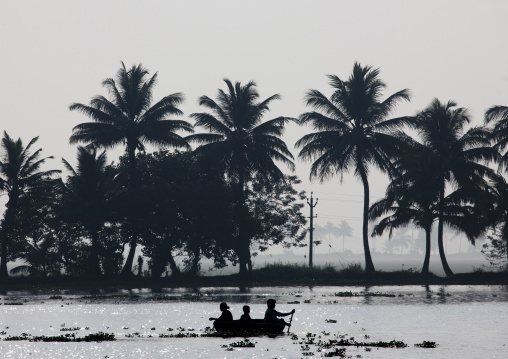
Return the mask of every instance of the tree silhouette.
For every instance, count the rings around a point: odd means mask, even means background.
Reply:
[[[42,149],[31,152],[31,147],[37,142],[38,137],[33,138],[25,148],[21,140],[22,139],[14,140],[5,131],[1,142],[0,169],[0,192],[6,192],[8,199],[2,223],[1,239],[0,270],[0,277],[8,277],[7,262],[9,258],[10,247],[15,240],[24,240],[20,226],[21,220],[23,214],[21,210],[24,202],[27,202],[44,195],[49,196],[50,193],[48,183],[53,175],[61,172],[57,170],[42,171],[40,170],[45,161],[53,157],[40,158]]]
[[[279,99],[279,95],[274,95],[262,101],[258,101],[259,96],[254,81],[242,86],[238,81],[234,85],[226,78],[227,92],[219,89],[216,102],[205,95],[199,98],[199,104],[209,109],[211,113],[194,113],[190,116],[196,120],[196,126],[207,128],[209,133],[194,134],[187,137],[189,141],[201,144],[195,151],[216,171],[220,171],[236,186],[237,226],[237,253],[239,258],[240,274],[245,276],[250,259],[249,239],[245,232],[246,220],[248,216],[246,205],[246,184],[255,176],[262,178],[267,181],[284,181],[284,175],[274,162],[278,161],[287,165],[290,169],[294,170],[293,157],[286,145],[279,137],[283,135],[284,125],[291,119],[286,117],[279,117],[262,123],[262,118],[269,110],[269,106],[272,101]]]
[[[453,275],[446,259],[443,243],[443,229],[445,221],[446,191],[447,185],[461,190],[455,192],[453,200],[459,203],[466,201],[474,201],[479,197],[474,195],[479,190],[486,187],[485,176],[494,176],[493,171],[487,166],[479,162],[487,163],[498,160],[498,152],[490,146],[488,130],[482,127],[473,127],[466,131],[466,126],[470,123],[469,115],[464,108],[456,107],[456,102],[441,103],[438,99],[434,99],[429,106],[412,119],[411,123],[418,133],[422,140],[422,144],[428,148],[435,162],[432,172],[436,179],[436,190],[439,195],[438,204],[438,246],[442,265],[447,276]],[[467,227],[469,233],[480,232],[480,228]],[[472,226],[473,223],[463,223],[467,226]]]
[[[140,181],[136,163],[136,151],[144,151],[146,142],[157,146],[169,146],[177,148],[191,149],[186,140],[176,133],[180,131],[192,132],[192,126],[186,121],[168,119],[169,116],[183,115],[177,106],[183,102],[183,95],[179,93],[169,95],[152,105],[152,92],[157,80],[157,73],[147,79],[149,72],[139,64],[128,69],[122,64],[115,79],[109,78],[103,81],[102,85],[107,89],[110,95],[110,101],[101,95],[93,97],[89,105],[75,103],[70,106],[70,110],[76,110],[91,118],[93,122],[82,123],[74,127],[70,143],[85,143],[94,148],[111,148],[121,144],[125,146],[125,150],[128,157],[129,169],[129,188],[131,192],[140,186]],[[122,272],[124,274],[132,274],[132,267],[138,238],[136,231],[136,215],[132,214],[129,221],[131,228],[130,250]]]
[[[57,207],[58,216],[68,222],[81,226],[90,239],[91,243],[90,250],[90,265],[87,271],[88,275],[97,276],[102,274],[100,262],[101,247],[100,240],[100,231],[106,222],[113,219],[113,200],[115,195],[114,178],[116,174],[114,168],[106,164],[107,159],[105,151],[97,155],[96,149],[87,149],[80,146],[78,150],[77,160],[78,164],[75,170],[65,159],[61,159],[70,174],[65,183],[62,183],[62,193],[60,203]]]
[[[339,228],[337,234],[338,236],[342,236],[343,242],[343,246],[342,250],[344,253],[344,248],[345,239],[346,237],[350,238],[352,237],[353,229],[348,223],[347,221],[343,220],[342,220]]]
[[[494,126],[492,130],[492,138],[494,142],[494,148],[500,152],[504,151],[508,144],[508,106],[492,106],[486,111],[485,115],[484,120],[486,124],[493,124]],[[500,163],[500,169],[508,169],[508,152],[505,152],[502,157]]]
[[[329,99],[316,89],[308,91],[306,97],[306,105],[313,107],[316,111],[302,114],[299,118],[300,124],[310,124],[316,132],[304,136],[295,145],[302,150],[298,156],[305,160],[314,160],[311,169],[310,178],[319,178],[322,182],[335,175],[354,170],[354,174],[361,180],[364,190],[363,222],[362,231],[365,256],[366,271],[371,272],[375,271],[370,252],[368,238],[368,217],[370,192],[368,178],[369,167],[373,165],[392,176],[396,175],[392,161],[400,151],[397,131],[405,122],[405,118],[386,119],[397,103],[403,100],[409,101],[409,93],[407,89],[398,92],[381,101],[381,92],[387,86],[379,78],[379,70],[369,66],[363,67],[356,62],[351,75],[345,82],[335,75],[329,75],[330,83],[335,92]]]

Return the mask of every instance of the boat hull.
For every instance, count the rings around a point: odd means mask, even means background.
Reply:
[[[233,321],[214,321],[213,325],[215,329],[219,332],[232,331],[246,331],[259,332],[276,333],[280,333],[284,331],[285,325],[284,323],[280,324],[272,324],[264,323],[263,319],[254,319],[247,322],[237,320]]]

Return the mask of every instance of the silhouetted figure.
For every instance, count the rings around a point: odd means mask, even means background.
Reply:
[[[250,313],[250,307],[246,305],[244,307],[243,305],[243,310],[244,314],[241,316],[240,321],[243,322],[247,322],[252,320],[249,313]]]
[[[209,320],[212,321],[216,320],[219,321],[233,321],[233,317],[231,312],[229,310],[229,306],[224,302],[223,301],[220,305],[220,309],[222,313],[220,317],[218,318],[210,317]]]
[[[277,318],[278,317],[282,317],[290,315],[295,313],[295,309],[294,308],[291,312],[285,313],[281,313],[275,310],[276,301],[273,299],[268,299],[267,304],[268,307],[265,313],[264,322],[270,324],[284,324],[288,326],[290,326],[290,324],[285,322],[285,321],[286,320]]]

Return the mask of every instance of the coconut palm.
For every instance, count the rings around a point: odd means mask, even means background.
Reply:
[[[57,208],[59,214],[62,219],[70,223],[76,223],[83,228],[91,240],[90,261],[90,268],[86,271],[91,275],[101,275],[101,271],[99,258],[100,254],[99,232],[107,220],[112,218],[112,200],[114,196],[114,182],[115,170],[106,164],[107,159],[105,151],[97,155],[96,149],[88,149],[82,146],[78,147],[77,166],[75,170],[65,159],[61,160],[70,174],[65,183],[62,183],[62,194],[60,204]]]
[[[484,120],[487,125],[493,123],[494,125],[492,132],[492,138],[494,142],[494,147],[500,152],[504,151],[508,144],[508,106],[493,106],[487,110],[485,114]],[[508,152],[505,152],[500,162],[500,169],[508,169]]]
[[[368,238],[368,217],[370,192],[369,188],[368,173],[372,165],[394,177],[395,171],[392,162],[403,143],[397,139],[397,132],[405,122],[405,118],[386,119],[400,100],[409,101],[409,91],[405,89],[395,93],[381,101],[382,90],[387,86],[379,78],[379,70],[369,66],[363,67],[356,62],[351,75],[345,82],[335,75],[328,75],[334,92],[330,99],[317,90],[309,90],[306,95],[306,104],[316,110],[302,114],[299,118],[300,124],[310,124],[316,132],[304,136],[295,145],[302,150],[298,156],[304,160],[314,160],[311,168],[310,179],[319,178],[322,182],[333,176],[354,170],[354,174],[361,180],[364,190],[363,223],[362,231],[365,256],[366,271],[371,272],[375,271],[370,252]]]
[[[432,171],[436,179],[436,190],[439,195],[438,204],[438,244],[441,261],[447,277],[453,274],[446,260],[443,243],[443,231],[445,220],[445,199],[447,186],[461,190],[457,195],[457,201],[470,202],[476,201],[475,194],[477,190],[485,189],[488,185],[485,180],[485,176],[494,176],[493,172],[486,164],[499,159],[499,153],[489,145],[489,131],[483,127],[466,128],[470,121],[469,115],[466,109],[458,107],[455,102],[441,103],[438,99],[434,99],[429,106],[412,119],[411,124],[417,131],[424,145],[430,150],[436,162]],[[478,232],[479,229],[469,228],[473,232]]]
[[[139,64],[128,69],[122,64],[115,79],[110,78],[103,81],[103,85],[111,95],[109,100],[101,95],[93,97],[89,105],[75,103],[70,106],[70,110],[77,110],[90,118],[93,122],[82,123],[74,127],[70,140],[71,143],[84,143],[94,148],[111,148],[121,144],[125,146],[125,150],[128,158],[129,176],[129,189],[132,192],[141,185],[136,164],[136,151],[144,151],[146,143],[158,146],[168,146],[179,148],[190,149],[186,140],[176,132],[183,131],[192,132],[192,127],[188,122],[179,120],[170,120],[169,116],[183,115],[177,106],[183,102],[183,95],[179,93],[169,95],[152,105],[152,92],[157,80],[157,73],[150,77],[148,71]],[[130,222],[132,233],[130,241],[130,250],[122,274],[131,274],[137,240],[135,228],[135,216],[131,216]]]
[[[497,248],[504,248],[505,252],[505,259],[508,260],[508,185],[505,179],[500,176],[498,176],[492,179],[492,185],[490,189],[491,193],[489,200],[493,207],[488,212],[488,218],[494,229],[494,233],[492,238],[497,246]],[[501,258],[501,251],[498,251],[499,255],[498,258]],[[492,253],[496,252],[495,249]]]
[[[33,138],[25,148],[21,139],[14,140],[5,132],[1,142],[0,167],[0,192],[6,192],[8,199],[2,223],[1,239],[0,270],[0,277],[8,277],[7,262],[9,255],[10,246],[20,236],[19,222],[21,213],[22,201],[28,202],[30,197],[47,195],[49,186],[46,185],[53,175],[61,171],[56,170],[40,171],[42,166],[49,157],[41,158],[41,148],[31,153],[31,147],[37,142],[38,137]]]
[[[433,223],[438,217],[438,211],[437,207],[438,199],[437,183],[433,171],[437,164],[432,152],[427,148],[416,143],[411,143],[413,150],[402,155],[397,164],[400,175],[391,182],[387,188],[385,198],[378,201],[371,206],[369,214],[371,220],[384,216],[373,229],[372,236],[381,235],[388,229],[390,239],[395,229],[408,226],[411,222],[414,226],[425,230],[425,255],[421,273],[428,274],[429,270],[431,247],[431,235]]]
[[[227,92],[219,89],[216,101],[206,96],[200,97],[199,104],[209,109],[210,113],[194,113],[190,116],[196,120],[196,125],[208,129],[209,133],[194,134],[187,137],[188,140],[200,144],[195,153],[202,155],[204,159],[218,171],[225,174],[226,178],[236,185],[237,227],[237,251],[240,267],[240,274],[245,274],[250,263],[250,242],[245,230],[247,212],[246,205],[246,185],[255,176],[266,180],[277,181],[284,181],[284,175],[274,161],[281,162],[294,171],[293,157],[281,137],[283,133],[285,124],[291,119],[284,117],[280,117],[262,122],[262,118],[269,110],[269,106],[271,102],[280,98],[277,94],[258,102],[259,96],[254,82],[250,82],[243,86],[239,81],[234,85],[226,78]]]

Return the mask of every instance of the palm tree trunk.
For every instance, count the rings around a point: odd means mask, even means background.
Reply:
[[[432,222],[430,225],[425,228],[426,242],[426,248],[424,261],[421,273],[425,275],[429,273],[430,258],[431,248],[431,238]]]
[[[132,270],[134,258],[135,253],[137,245],[137,238],[138,234],[136,221],[138,220],[132,212],[127,220],[130,222],[131,232],[130,249],[126,261],[122,270],[120,274],[129,276],[133,275]],[[127,142],[127,147],[129,162],[129,190],[132,194],[139,184],[137,176],[136,165],[135,147],[131,146]],[[131,208],[132,211],[132,205]]]
[[[190,274],[197,276],[199,273],[200,266],[199,263],[201,256],[201,251],[199,246],[196,246],[193,250],[190,270]]]
[[[132,236],[129,244],[130,246],[129,252],[125,263],[123,268],[121,272],[122,275],[132,276],[133,274],[132,269],[134,258],[137,242],[137,238],[135,234],[132,234]]]
[[[102,275],[102,274],[99,257],[98,235],[97,231],[93,230],[91,234],[91,254],[90,263],[91,267],[90,274],[93,277],[97,277]]]
[[[181,274],[180,270],[177,265],[172,255],[171,250],[168,254],[168,259],[171,271],[171,276],[174,277],[175,277]]]
[[[365,268],[366,272],[375,272],[375,268],[372,260],[369,246],[368,227],[369,200],[370,193],[368,180],[367,175],[364,168],[361,165],[357,167],[360,174],[364,189],[364,197],[363,220],[363,225],[362,229],[363,239],[363,243],[365,255]]]
[[[444,198],[445,184],[443,178],[441,185],[440,195],[439,210],[438,233],[438,245],[441,262],[446,275],[448,277],[454,275],[448,264],[446,258],[443,244],[444,226]]]
[[[238,200],[237,207],[238,205],[238,242],[239,271],[239,275],[244,278],[248,275],[248,262],[250,258],[249,247],[249,242],[244,230],[244,224],[246,212],[245,207],[245,188],[244,190],[245,180],[242,168],[239,172],[238,191],[239,191]]]

